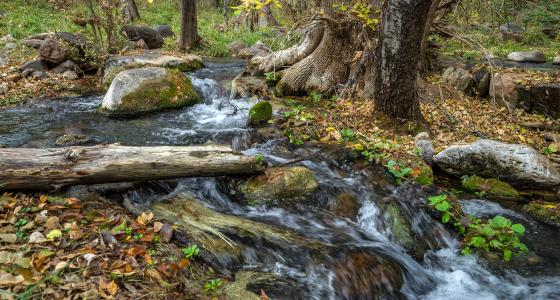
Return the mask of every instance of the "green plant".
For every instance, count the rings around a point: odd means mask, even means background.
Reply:
[[[460,216],[453,212],[453,207],[449,201],[447,195],[443,194],[435,196],[429,197],[429,205],[441,213],[441,222],[445,224],[452,224],[463,237],[461,254],[467,255],[472,253],[472,247],[479,250],[501,252],[505,262],[510,261],[513,255],[528,251],[528,248],[520,241],[519,237],[525,233],[525,227],[521,224],[514,224],[508,219],[499,215],[489,220],[483,220],[471,215]]]
[[[342,129],[338,132],[341,134],[342,141],[345,142],[354,142],[356,139],[354,131],[351,129]]]
[[[255,157],[257,163],[260,164],[264,164],[266,162],[265,159],[264,155],[261,154],[257,154]]]
[[[401,184],[402,180],[403,179],[412,172],[412,169],[399,164],[393,160],[389,160],[385,166],[388,170],[395,178],[397,182],[397,184]]]
[[[207,282],[204,286],[204,290],[209,294],[216,295],[219,289],[223,284],[224,283],[223,280],[219,279],[214,279]]]
[[[280,79],[280,77],[278,73],[273,71],[272,72],[268,72],[264,73],[265,79],[267,83],[272,84],[276,84]]]
[[[549,144],[548,146],[544,148],[542,152],[546,155],[550,155],[558,152],[559,149],[558,148],[557,144],[556,144],[552,143],[554,144]]]
[[[184,255],[186,258],[190,258],[196,256],[200,253],[200,251],[199,247],[195,244],[188,247],[183,248],[182,251]]]
[[[308,93],[307,98],[308,99],[312,101],[321,101],[319,100],[323,99],[323,94],[319,93],[315,91],[310,91],[312,92]]]

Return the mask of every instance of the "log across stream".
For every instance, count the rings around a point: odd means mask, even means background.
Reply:
[[[198,177],[232,175],[246,175],[259,173],[264,169],[255,156],[244,156],[233,152],[230,147],[213,145],[201,146],[182,146],[135,147],[115,145],[101,145],[103,146],[36,149],[24,148],[6,148],[0,149],[0,190],[31,189],[48,190],[70,185],[95,184],[103,183],[144,181],[186,177]]]

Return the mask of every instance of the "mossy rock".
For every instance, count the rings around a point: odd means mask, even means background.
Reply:
[[[393,236],[395,242],[404,248],[410,251],[413,251],[415,247],[415,242],[412,235],[409,222],[406,219],[401,212],[399,206],[396,202],[392,201],[384,205],[384,212],[386,217],[387,225]]]
[[[528,204],[523,206],[523,210],[530,215],[539,221],[543,223],[560,227],[560,208],[558,203],[549,202],[541,201],[533,201]]]
[[[161,110],[186,107],[194,105],[200,102],[200,97],[194,89],[189,78],[178,70],[173,70],[161,68],[150,67],[136,69],[126,70],[118,74],[115,78],[103,100],[102,104],[100,108],[100,112],[111,116],[133,116]]]
[[[252,178],[244,183],[240,184],[239,189],[244,195],[250,205],[254,205],[265,204],[269,205],[287,201],[290,202],[303,200],[318,189],[319,185],[312,171],[304,167],[296,166],[298,167],[289,167],[271,168],[267,170],[265,174]]]
[[[515,201],[521,198],[520,194],[510,185],[497,179],[493,178],[486,179],[478,176],[467,176],[462,178],[462,186],[467,190],[473,192],[481,193],[489,198],[494,199]]]
[[[254,105],[249,111],[249,121],[251,125],[256,126],[254,125],[259,125],[265,123],[272,118],[272,113],[273,109],[271,104],[267,101],[261,101]]]

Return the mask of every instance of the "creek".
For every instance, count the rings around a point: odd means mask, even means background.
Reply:
[[[217,269],[232,276],[247,271],[273,274],[284,285],[275,287],[273,282],[265,288],[271,299],[560,299],[560,236],[557,230],[540,224],[519,212],[518,208],[478,199],[462,199],[464,211],[484,218],[501,214],[525,225],[528,231],[522,241],[542,260],[536,264],[529,264],[526,260],[505,264],[477,255],[461,256],[458,238],[425,211],[426,193],[419,187],[409,184],[398,186],[382,168],[377,166],[357,167],[347,153],[334,147],[312,145],[297,147],[290,145],[281,136],[269,134],[247,127],[248,110],[255,101],[250,99],[231,99],[227,87],[232,78],[243,71],[244,62],[237,59],[207,60],[206,68],[190,74],[194,85],[204,99],[203,103],[190,108],[163,112],[132,119],[113,119],[94,113],[102,98],[97,96],[40,100],[0,111],[0,145],[8,147],[52,147],[59,136],[70,133],[86,135],[95,143],[118,143],[138,146],[161,145],[191,145],[209,142],[227,144],[247,154],[262,154],[272,166],[303,158],[298,164],[311,169],[319,181],[319,189],[301,202],[283,208],[241,205],[231,190],[232,178],[192,178],[136,184],[110,193],[112,197],[136,206],[173,211],[182,208],[173,201],[196,208],[206,220],[195,220],[193,231],[208,225],[211,221],[224,222],[224,226],[217,225],[218,235],[232,247],[212,254]],[[358,205],[356,214],[348,217],[338,217],[327,208],[342,194],[352,195]],[[80,188],[70,188],[69,193],[79,194]]]

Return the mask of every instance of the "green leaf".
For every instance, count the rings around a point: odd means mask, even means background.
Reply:
[[[511,229],[516,233],[521,235],[525,233],[525,227],[521,224],[515,224],[511,226]]]
[[[447,201],[443,201],[443,202],[436,204],[435,207],[438,211],[445,212],[447,212],[451,206],[450,205]]]
[[[489,244],[490,244],[490,246],[494,248],[501,249],[504,245],[500,241],[496,240],[491,240]]]
[[[475,246],[475,247],[479,248],[483,247],[486,242],[486,241],[483,237],[475,236],[469,241],[469,245]]]
[[[503,254],[504,261],[506,261],[507,262],[511,260],[512,256],[512,251],[508,249],[504,249]]]
[[[443,201],[447,199],[447,195],[445,194],[440,194],[442,195],[433,196],[428,198],[430,204],[434,205]]]
[[[443,214],[442,219],[442,223],[446,224],[447,223],[449,222],[450,218],[450,214],[447,212]]]
[[[493,227],[496,228],[503,228],[507,227],[510,222],[508,219],[502,216],[498,215],[499,216],[496,216],[492,219],[491,220],[489,224]]]
[[[468,255],[472,254],[471,249],[468,247],[464,248],[463,248],[461,252],[462,255]]]

